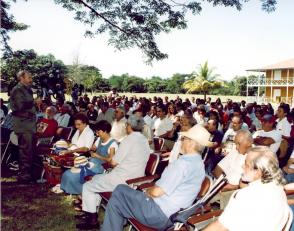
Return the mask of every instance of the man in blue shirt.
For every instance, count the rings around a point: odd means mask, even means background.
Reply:
[[[205,176],[204,165],[200,154],[205,146],[211,146],[212,144],[209,140],[210,134],[205,128],[200,125],[196,125],[186,132],[181,133],[182,144],[181,149],[182,156],[167,167],[162,174],[161,179],[156,182],[155,186],[150,188],[144,193],[133,189],[125,185],[118,185],[114,191],[111,198],[108,203],[102,231],[117,230],[123,230],[123,226],[126,219],[130,218],[134,218],[144,225],[161,230],[171,225],[168,217],[182,208],[190,206],[195,199],[200,189]]]

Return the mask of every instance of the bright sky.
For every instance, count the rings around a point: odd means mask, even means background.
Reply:
[[[73,18],[73,13],[66,10],[60,5],[56,5],[53,0],[31,0],[27,2],[18,0],[16,4],[12,4],[11,12],[17,20],[31,26],[23,32],[11,33],[11,45],[14,50],[21,49],[33,49],[39,54],[52,54],[66,64],[72,64],[74,57],[78,54],[82,64],[93,65],[100,69],[104,77],[108,77],[113,74],[121,74],[126,73],[146,78],[153,76],[169,77],[175,73],[190,73],[196,70],[198,66],[208,60],[209,65],[216,68],[216,73],[220,74],[222,79],[230,80],[237,75],[244,75],[246,69],[261,67],[289,59],[294,57],[294,0],[279,1],[277,10],[269,14],[261,10],[261,2],[257,0],[252,0],[244,5],[243,10],[239,12],[234,8],[214,7],[208,4],[203,5],[203,9],[200,15],[189,17],[188,29],[161,35],[158,39],[158,43],[161,50],[168,53],[169,58],[162,61],[155,61],[152,66],[145,65],[142,53],[136,48],[123,51],[117,51],[112,47],[107,45],[107,35],[100,35],[92,39],[84,37],[85,26]]]

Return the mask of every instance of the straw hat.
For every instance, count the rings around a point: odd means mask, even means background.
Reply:
[[[57,148],[63,148],[67,149],[68,147],[68,143],[64,140],[60,140],[56,142],[54,146]]]
[[[214,143],[210,141],[210,138],[211,134],[201,125],[197,124],[191,128],[187,131],[185,132],[181,132],[180,135],[189,138],[206,147],[211,147],[213,144]]]

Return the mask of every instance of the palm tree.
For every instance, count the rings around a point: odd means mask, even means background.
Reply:
[[[214,74],[213,72],[216,68],[209,68],[208,65],[208,61],[206,61],[203,65],[199,65],[198,72],[196,73],[192,73],[191,78],[183,83],[183,88],[187,90],[187,93],[192,93],[198,91],[202,92],[204,95],[204,100],[206,100],[206,96],[209,91],[210,90],[221,87],[223,85],[222,81],[217,80],[218,74]]]

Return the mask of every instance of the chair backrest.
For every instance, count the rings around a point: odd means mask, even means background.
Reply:
[[[155,137],[153,139],[154,147],[154,151],[161,151],[163,149],[164,145],[164,140],[163,138]]]
[[[64,127],[62,130],[62,131],[60,135],[61,139],[68,140],[70,139],[73,131],[73,128],[71,127]]]
[[[195,210],[196,211],[202,208],[203,208],[204,205],[209,202],[209,201],[222,187],[226,182],[225,174],[222,174],[213,184],[207,191],[205,195],[194,203],[193,205],[183,210],[181,210],[171,215],[171,217],[169,218],[172,223],[182,223],[186,225],[188,218],[195,214]],[[203,188],[208,188],[206,187],[205,187]]]
[[[159,155],[154,153],[151,153],[149,157],[149,159],[146,165],[145,171],[145,175],[147,176],[154,175],[156,171],[157,167],[159,163],[159,159],[160,159]]]
[[[205,196],[211,187],[213,182],[212,181],[211,177],[210,177],[207,175],[206,175],[204,180],[203,181],[201,185],[201,188],[199,192],[198,193],[197,198],[201,198]]]
[[[288,208],[288,216],[287,221],[282,230],[283,231],[289,231],[291,227],[293,219],[293,214],[291,209],[290,208],[289,206]]]

